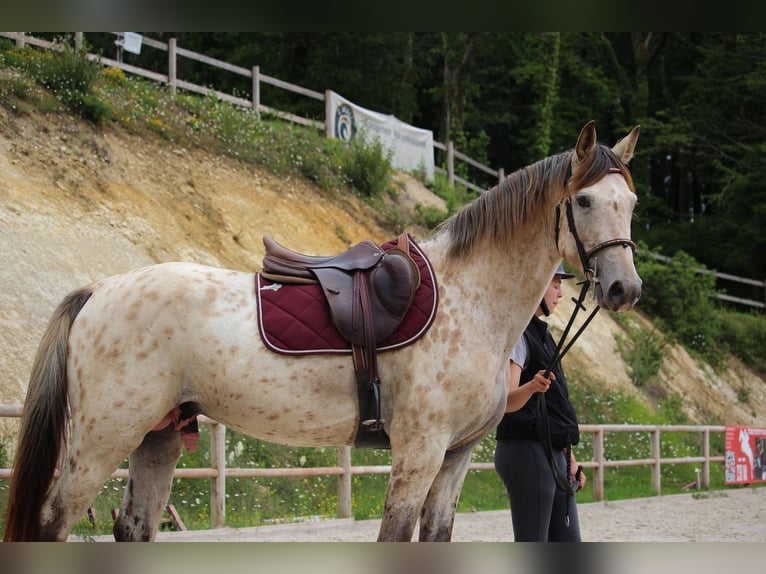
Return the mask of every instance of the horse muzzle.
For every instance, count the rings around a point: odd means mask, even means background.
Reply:
[[[604,308],[611,311],[625,311],[633,308],[640,298],[641,293],[642,281],[636,273],[635,278],[625,279],[616,279],[608,282],[601,278],[597,280],[595,287],[596,298],[599,305]]]

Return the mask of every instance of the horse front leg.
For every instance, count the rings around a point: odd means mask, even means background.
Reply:
[[[179,432],[168,426],[165,430],[149,432],[141,444],[129,457],[129,477],[120,511],[113,527],[113,533],[116,541],[154,541],[160,518],[170,495],[175,468],[183,450],[183,441]]]
[[[454,519],[460,493],[469,467],[473,447],[475,442],[446,453],[441,467],[430,489],[421,513],[419,538],[420,542],[437,541],[447,542],[451,541]]]
[[[429,441],[421,436],[416,439],[410,438],[397,446],[392,437],[392,467],[387,489],[384,511],[377,541],[401,542],[411,542],[418,517],[431,485],[441,466],[444,455],[444,448],[439,441]]]

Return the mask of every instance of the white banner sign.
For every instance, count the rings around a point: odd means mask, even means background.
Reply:
[[[137,33],[131,32],[123,32],[122,45],[123,49],[127,52],[135,54],[140,54],[141,50],[142,42],[142,35]]]
[[[428,180],[432,180],[434,176],[434,168],[433,135],[431,131],[411,126],[392,115],[386,115],[360,107],[343,98],[334,92],[329,92],[331,108],[330,133],[335,137],[345,142],[350,142],[360,131],[368,141],[378,139],[385,148],[392,151],[392,164],[395,168],[411,172],[423,169]]]

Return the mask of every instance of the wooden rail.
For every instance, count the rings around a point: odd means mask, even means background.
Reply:
[[[701,465],[700,487],[710,488],[711,463],[724,463],[725,455],[710,455],[710,433],[725,433],[725,426],[695,425],[580,425],[581,434],[589,433],[593,434],[593,460],[579,460],[585,468],[593,470],[589,478],[593,488],[594,500],[600,501],[604,499],[604,478],[606,468],[641,466],[652,467],[651,482],[652,489],[657,495],[661,494],[661,465],[697,463]],[[351,466],[351,448],[347,446],[337,447],[337,465],[328,467],[264,468],[226,468],[225,426],[204,416],[199,416],[199,423],[211,425],[210,449],[211,453],[211,466],[204,468],[176,468],[174,478],[207,478],[211,480],[210,507],[210,528],[224,527],[226,520],[226,478],[302,477],[315,476],[338,476],[338,515],[342,518],[352,518],[351,498],[352,476],[366,474],[388,474],[391,470],[389,465],[365,466]],[[625,433],[649,433],[651,457],[643,459],[613,460],[605,459],[604,438],[607,433]],[[700,456],[677,458],[661,458],[661,434],[678,432],[700,433],[702,437]],[[21,417],[21,405],[0,404],[0,417]],[[494,471],[494,463],[472,462],[468,470]],[[110,477],[124,479],[128,478],[128,469],[117,469]],[[13,469],[0,469],[0,479],[9,479]]]

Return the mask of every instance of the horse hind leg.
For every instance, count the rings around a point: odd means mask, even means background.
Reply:
[[[447,452],[442,465],[431,487],[421,512],[419,538],[420,542],[435,541],[447,542],[451,540],[455,514],[459,497],[468,469],[473,447],[473,443],[455,450]]]
[[[116,541],[154,541],[160,518],[170,495],[175,468],[183,450],[182,436],[170,426],[163,430],[148,433],[141,444],[129,457],[129,478],[120,510],[113,527],[113,533]]]

